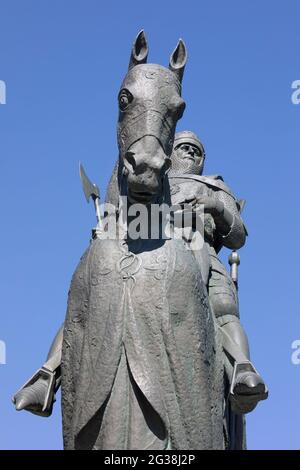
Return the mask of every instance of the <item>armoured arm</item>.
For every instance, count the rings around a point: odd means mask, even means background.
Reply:
[[[204,203],[205,206],[208,206],[208,211],[213,217],[215,224],[218,233],[224,237],[228,235],[234,222],[234,216],[231,211],[226,208],[224,202],[216,197],[215,201],[211,202],[209,205]]]
[[[230,195],[224,191],[219,190],[215,191],[216,205],[216,209],[213,215],[218,234],[221,236],[222,244],[228,248],[233,249],[240,249],[245,243],[247,233],[243,222],[239,212],[236,200]]]
[[[210,216],[213,220],[213,239],[218,240],[218,243],[231,249],[239,249],[244,245],[246,238],[247,232],[239,212],[238,203],[225,184],[223,182],[224,189],[218,188],[206,188],[206,194],[201,193],[196,195],[191,192],[185,198],[185,203],[191,203],[197,211],[198,205],[203,205],[206,217]]]

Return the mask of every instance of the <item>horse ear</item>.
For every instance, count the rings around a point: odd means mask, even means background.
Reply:
[[[135,66],[139,64],[141,64],[146,63],[149,50],[148,49],[148,45],[147,41],[146,36],[143,30],[141,30],[138,34],[133,44],[129,65],[129,70]]]
[[[184,70],[187,60],[187,52],[186,47],[182,39],[179,39],[179,40],[176,47],[170,57],[169,66],[170,70],[172,70],[176,75],[181,83],[184,71]]]

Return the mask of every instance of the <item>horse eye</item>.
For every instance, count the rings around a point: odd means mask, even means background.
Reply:
[[[132,94],[128,91],[128,90],[124,89],[120,91],[118,99],[119,103],[119,107],[121,111],[124,111],[131,102],[132,102],[133,98]]]

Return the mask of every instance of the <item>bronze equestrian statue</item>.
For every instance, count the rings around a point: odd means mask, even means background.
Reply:
[[[199,257],[191,248],[188,239],[163,236],[164,216],[159,219],[159,237],[153,238],[148,236],[132,237],[122,223],[115,238],[103,237],[105,229],[96,231],[73,276],[69,293],[66,319],[51,348],[46,363],[15,395],[14,400],[17,409],[24,409],[43,416],[51,415],[55,392],[61,383],[64,449],[145,449],[149,450],[206,449],[222,449],[236,447],[230,440],[237,440],[237,434],[224,432],[224,403],[228,402],[228,388],[225,377],[226,367],[223,350],[229,350],[232,365],[239,354],[234,335],[229,330],[223,334],[207,290],[207,283],[202,274],[210,269],[199,265]],[[118,97],[119,112],[118,129],[119,158],[107,192],[107,202],[115,204],[117,220],[137,221],[130,211],[137,205],[146,211],[150,235],[151,231],[151,208],[155,205],[173,205],[168,173],[172,164],[172,155],[176,125],[186,106],[181,96],[181,83],[187,56],[185,44],[180,40],[170,58],[169,68],[154,64],[147,64],[148,46],[143,30],[137,37],[132,48],[128,72],[123,80]],[[260,384],[264,385],[256,371],[249,366],[246,376],[238,372],[236,385],[230,393],[240,406],[253,406],[253,396],[247,392],[249,388],[262,398]],[[198,205],[203,203],[197,196],[192,210],[197,214]],[[119,205],[119,196],[129,202],[125,209]],[[212,219],[219,217],[209,205],[208,213],[213,212]],[[242,350],[239,357],[245,358]],[[240,403],[238,391],[243,399]]]

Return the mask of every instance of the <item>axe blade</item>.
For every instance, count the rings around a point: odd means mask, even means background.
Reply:
[[[94,201],[96,198],[100,198],[100,193],[99,189],[97,185],[92,183],[91,182],[87,176],[83,167],[82,163],[80,162],[79,168],[80,178],[82,183],[83,191],[85,195],[87,202],[89,202],[90,197],[92,197]]]

